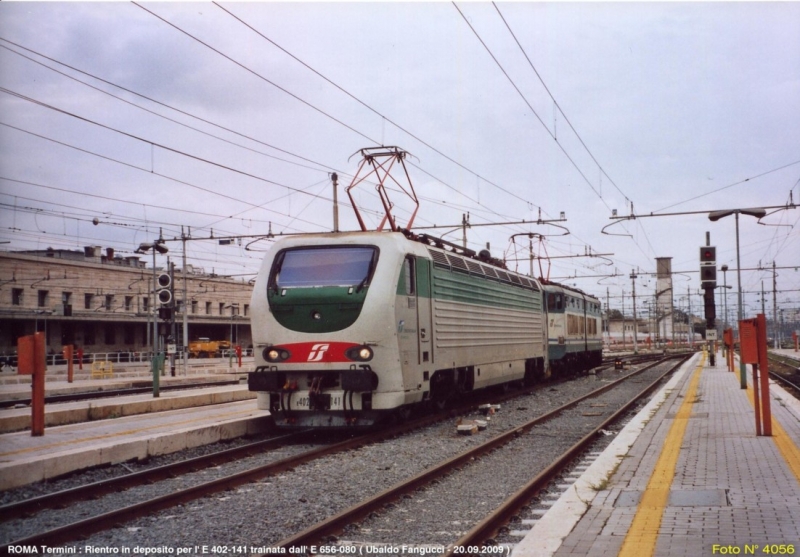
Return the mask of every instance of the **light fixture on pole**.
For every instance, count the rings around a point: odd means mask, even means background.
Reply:
[[[727,284],[727,279],[726,274],[729,267],[725,264],[723,264],[720,269],[722,270],[723,274],[723,291],[724,295],[723,308],[724,313],[723,326],[723,330],[727,329],[727,321],[728,317],[727,310],[727,289],[730,288]]]
[[[735,215],[736,243],[737,264],[738,302],[738,321],[742,321],[743,317],[741,275],[740,247],[739,236],[739,214],[749,215],[760,219],[766,216],[767,211],[763,208],[749,208],[745,209],[738,209],[714,211],[708,213],[708,217],[710,221],[715,222],[732,214]],[[740,386],[743,390],[747,388],[746,379],[746,368],[741,358],[739,359],[740,374]]]

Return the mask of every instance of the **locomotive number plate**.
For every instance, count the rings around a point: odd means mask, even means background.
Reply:
[[[296,399],[292,399],[291,404],[294,409],[301,409],[306,410],[310,409],[310,400],[308,396],[302,396]],[[341,409],[341,396],[332,396],[330,409]]]

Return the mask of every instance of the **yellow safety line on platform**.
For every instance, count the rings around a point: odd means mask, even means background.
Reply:
[[[668,433],[662,450],[647,486],[642,495],[639,506],[620,550],[619,557],[648,557],[654,554],[664,510],[667,505],[681,446],[695,399],[701,373],[705,363],[705,354],[703,354],[691,380],[684,399]]]
[[[50,444],[34,446],[7,452],[0,453],[0,457],[2,457],[47,449],[54,448],[64,445],[73,445],[84,442],[98,440],[143,432],[167,427],[174,428],[174,427],[198,422],[196,416],[195,418],[178,422],[138,428],[112,433],[77,439],[71,439]],[[242,410],[226,413],[216,417],[216,419],[225,419],[234,416],[252,413],[256,410],[251,409]]]
[[[789,468],[793,473],[800,484],[800,450],[782,427],[773,413],[772,418],[772,437],[781,454],[787,463]],[[747,396],[751,405],[755,410],[754,393],[751,384],[747,385]],[[753,427],[755,430],[755,423]]]

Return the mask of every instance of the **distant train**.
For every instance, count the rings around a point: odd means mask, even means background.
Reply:
[[[249,390],[257,392],[258,408],[270,410],[279,427],[349,428],[370,426],[395,415],[405,416],[414,405],[425,404],[442,407],[450,401],[477,389],[534,381],[550,374],[599,365],[601,356],[601,321],[599,300],[569,287],[541,282],[503,268],[502,262],[429,236],[387,231],[301,235],[277,240],[266,255],[253,291],[251,319],[257,369],[248,376]]]

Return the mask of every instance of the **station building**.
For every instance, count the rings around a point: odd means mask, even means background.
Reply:
[[[83,348],[85,353],[139,353],[150,351],[153,313],[153,268],[147,266],[147,256],[117,256],[112,248],[86,246],[83,251],[54,249],[32,251],[0,252],[0,354],[14,354],[18,337],[40,331],[45,333],[48,353],[58,353],[67,343]],[[249,309],[252,286],[246,280],[209,274],[187,265],[185,301],[183,271],[177,267],[174,271],[175,314],[177,344],[182,342],[183,313],[187,312],[189,341],[205,336],[214,340],[232,340],[246,349],[252,346]],[[168,270],[156,267],[156,275]]]

